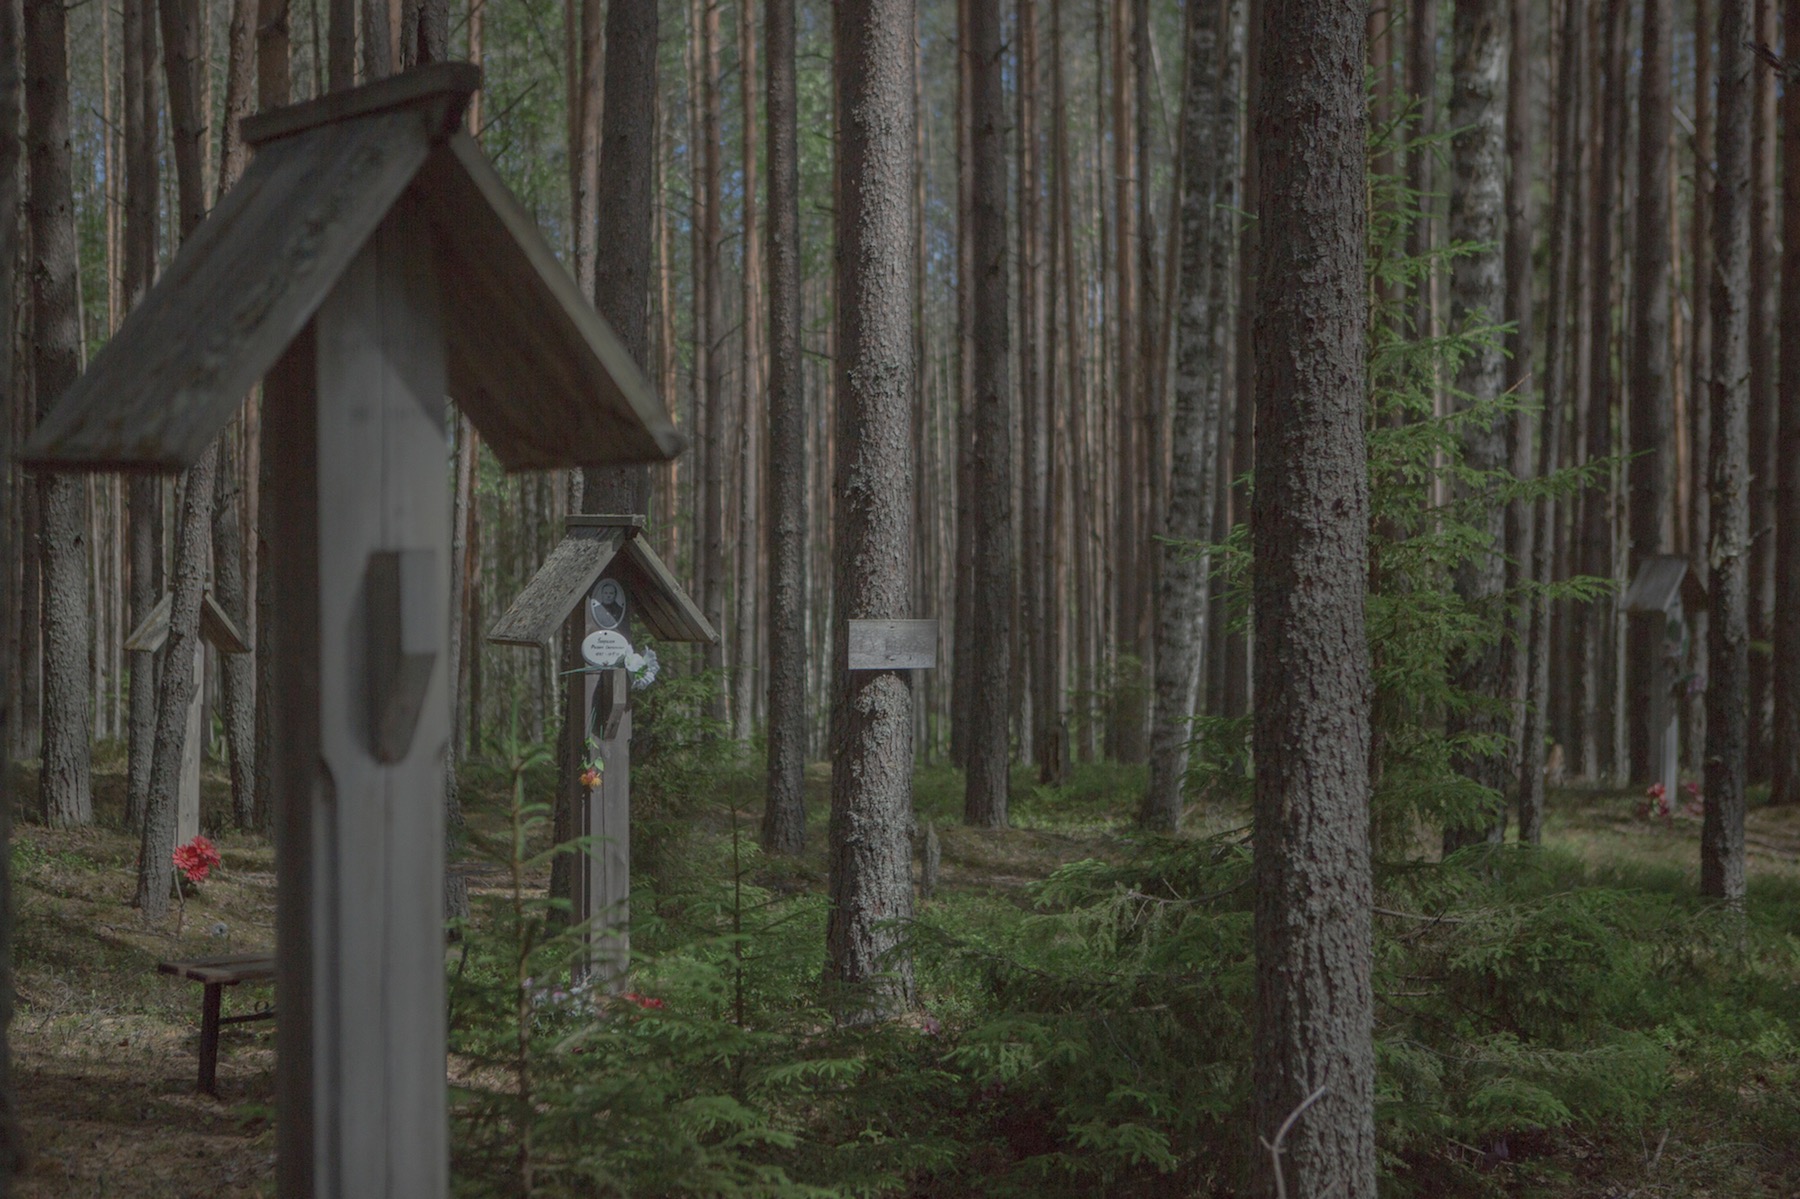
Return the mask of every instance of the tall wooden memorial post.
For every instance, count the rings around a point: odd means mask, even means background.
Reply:
[[[228,614],[220,607],[209,590],[204,592],[200,612],[200,638],[195,643],[190,665],[194,680],[187,718],[177,796],[177,818],[171,851],[200,833],[200,776],[204,730],[204,686],[205,647],[211,645],[217,653],[247,654],[251,648]],[[173,595],[167,592],[122,646],[126,652],[160,652],[169,637]],[[165,663],[164,670],[174,665]]]
[[[448,1186],[443,925],[443,760],[451,734],[447,648],[450,517],[445,396],[454,397],[508,469],[667,460],[681,443],[649,386],[461,125],[480,72],[465,64],[439,64],[245,121],[256,159],[29,442],[22,457],[38,469],[180,470],[208,447],[256,381],[266,375],[264,425],[274,484],[265,498],[276,600],[266,638],[276,675],[274,794],[278,881],[278,1178],[282,1197],[444,1196]]]
[[[643,633],[663,642],[718,642],[717,631],[641,537],[642,516],[569,516],[564,538],[487,635],[493,643],[534,647],[551,654],[559,629],[580,646],[581,668],[564,678],[570,710],[581,715],[570,732],[580,741],[570,748],[588,781],[575,780],[576,794],[565,797],[576,813],[576,833],[587,845],[574,881],[571,919],[584,930],[586,960],[575,964],[576,975],[591,973],[609,986],[623,979],[629,966],[631,692],[655,681],[655,651],[641,652]]]
[[[1623,598],[1622,609],[1637,618],[1656,621],[1662,635],[1652,640],[1656,659],[1643,665],[1641,677],[1650,681],[1649,694],[1632,698],[1645,706],[1641,716],[1649,735],[1649,765],[1653,781],[1663,785],[1666,802],[1672,807],[1678,802],[1680,689],[1690,648],[1688,613],[1704,611],[1707,601],[1706,590],[1692,570],[1686,556],[1657,555],[1645,558]]]

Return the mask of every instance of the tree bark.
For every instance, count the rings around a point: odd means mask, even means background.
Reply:
[[[1253,503],[1255,636],[1255,941],[1258,960],[1252,1119],[1261,1141],[1272,1143],[1291,1116],[1282,1158],[1287,1194],[1371,1199],[1376,1193],[1368,807],[1369,672],[1363,612],[1367,567],[1368,483],[1363,427],[1366,403],[1365,20],[1357,6],[1271,0],[1261,30],[1261,103],[1254,111],[1259,148],[1262,277],[1306,284],[1259,289],[1256,328],[1256,487]],[[1278,1193],[1269,1160],[1258,1153],[1256,1195]]]
[[[1756,650],[1750,654],[1747,780],[1769,779],[1772,759],[1773,685],[1771,654],[1775,603],[1775,509],[1778,394],[1776,372],[1779,239],[1776,169],[1777,130],[1774,70],[1759,62],[1752,74],[1750,227],[1749,309],[1747,347],[1749,359],[1748,428],[1749,465],[1748,636]],[[1753,0],[1753,43],[1772,49],[1775,45],[1775,0]]]
[[[911,917],[910,836],[912,821],[912,687],[906,671],[849,671],[848,620],[906,617],[910,607],[913,490],[907,441],[913,422],[912,256],[907,252],[914,163],[913,4],[910,0],[845,0],[835,9],[835,59],[838,102],[837,425],[835,497],[833,770],[826,981],[841,990],[834,997],[841,1020],[853,1021],[893,1015],[913,1004],[911,960],[898,952],[898,925]]]
[[[964,815],[966,824],[994,828],[1006,826],[1008,794],[1011,630],[1013,601],[1009,302],[1010,246],[1007,225],[1007,109],[1005,99],[1001,0],[970,0],[970,22],[974,291],[973,430],[974,570],[970,582],[974,589],[970,720]]]
[[[122,284],[124,310],[133,308],[154,279],[157,264],[159,171],[158,164],[157,45],[154,0],[124,0],[122,16],[126,185]],[[135,630],[160,599],[161,481],[139,473],[128,480],[130,604],[130,625]],[[130,656],[126,820],[132,830],[141,829],[147,799],[154,740],[157,654],[137,651]]]
[[[81,343],[71,169],[69,75],[66,57],[66,15],[59,0],[28,0],[23,9],[29,183],[27,217],[31,241],[32,357],[37,419],[41,420],[79,375]],[[43,473],[37,476],[43,665],[43,718],[40,805],[44,821],[56,827],[91,823],[88,576],[85,483],[77,476]]]
[[[1669,464],[1673,461],[1671,363],[1671,269],[1669,189],[1673,12],[1671,0],[1644,0],[1642,30],[1642,66],[1638,96],[1639,132],[1633,283],[1632,346],[1629,370],[1631,460],[1628,469],[1630,547],[1628,577],[1634,577],[1646,558],[1664,552],[1669,540]],[[1651,751],[1662,731],[1650,728],[1650,714],[1662,708],[1651,702],[1650,691],[1659,678],[1664,623],[1659,616],[1641,614],[1628,617],[1628,686],[1630,777],[1635,782],[1649,782],[1660,768]]]
[[[1709,477],[1710,407],[1712,238],[1710,201],[1714,185],[1714,86],[1712,39],[1716,31],[1712,0],[1696,0],[1694,35],[1695,53],[1694,174],[1692,214],[1690,223],[1691,267],[1689,296],[1691,311],[1689,409],[1690,479],[1688,556],[1696,579],[1709,577],[1710,489],[1702,484]],[[1687,707],[1689,762],[1695,772],[1704,772],[1706,699],[1703,690],[1691,693]],[[1696,678],[1706,678],[1709,616],[1704,610],[1689,614],[1691,648],[1689,668]]]
[[[327,53],[327,77],[329,89],[334,92],[348,89],[356,85],[356,22],[357,0],[329,0],[329,27]],[[313,0],[315,15],[317,0]],[[316,27],[314,45],[316,55]]]
[[[1453,88],[1449,125],[1456,130],[1451,151],[1450,239],[1476,247],[1452,263],[1451,327],[1490,326],[1504,318],[1506,298],[1503,262],[1506,119],[1502,93],[1509,59],[1499,0],[1458,0],[1455,6]],[[1455,572],[1457,592],[1479,618],[1494,617],[1505,588],[1504,536],[1505,509],[1489,495],[1474,518],[1485,545]],[[1510,697],[1511,649],[1503,636],[1461,655],[1455,668],[1456,686],[1483,701],[1503,703]],[[1484,333],[1483,340],[1459,365],[1455,388],[1468,404],[1487,404],[1504,391],[1507,367],[1499,337]],[[1476,471],[1491,472],[1508,467],[1506,420],[1491,414],[1464,427],[1463,464]],[[1473,781],[1497,793],[1506,788],[1508,755],[1504,751],[1462,754],[1458,768]],[[1448,723],[1451,734],[1507,738],[1510,719],[1484,708],[1454,715]],[[1445,828],[1445,853],[1482,840],[1497,841],[1504,835],[1506,811],[1502,806],[1488,822]]]
[[[1534,376],[1533,255],[1535,216],[1533,209],[1534,152],[1530,115],[1531,0],[1506,0],[1509,43],[1506,92],[1506,161],[1504,245],[1505,318],[1510,327],[1505,337],[1505,388],[1518,405],[1506,423],[1508,471],[1517,479],[1530,478],[1533,468],[1534,395],[1541,395],[1542,383]],[[1506,503],[1503,516],[1504,584],[1506,594],[1505,647],[1507,667],[1505,696],[1511,715],[1508,733],[1509,749],[1505,779],[1516,776],[1523,734],[1529,612],[1519,595],[1531,566],[1534,528],[1529,505],[1520,499]]]
[[[808,513],[804,453],[807,419],[801,360],[801,266],[800,262],[795,0],[765,0],[769,193],[769,351],[766,522],[769,531],[767,793],[762,828],[762,848],[772,853],[799,854],[805,845],[804,767],[806,758],[806,578]]]
[[[1537,472],[1545,476],[1561,467],[1562,430],[1575,375],[1576,355],[1573,295],[1578,267],[1574,253],[1574,210],[1577,199],[1583,26],[1581,4],[1567,0],[1562,5],[1555,97],[1552,114],[1553,166],[1545,361],[1542,379],[1542,407],[1538,428]],[[1551,631],[1551,605],[1541,593],[1530,598],[1525,681],[1527,690],[1521,738],[1518,795],[1520,841],[1531,844],[1541,843],[1545,795],[1545,772],[1549,726]],[[1530,576],[1540,588],[1553,582],[1558,511],[1555,499],[1537,500]]]
[[[22,16],[18,0],[0,0],[0,390],[8,397],[0,409],[0,463],[12,463],[15,406],[19,398],[14,390],[15,294],[19,233],[22,95],[24,79],[21,60]],[[10,1180],[24,1162],[11,1070],[10,1029],[13,1012],[11,839],[15,798],[11,792],[12,674],[17,668],[8,647],[0,639],[0,845],[8,848],[0,857],[0,1196],[10,1191]],[[14,592],[14,554],[24,548],[15,543],[14,520],[0,521],[0,602],[10,605]],[[10,497],[12,470],[0,470],[0,496]]]
[[[1790,142],[1783,156],[1783,231],[1780,304],[1780,359],[1789,366],[1780,373],[1775,528],[1776,548],[1776,596],[1800,597],[1800,145]],[[1800,803],[1800,624],[1789,609],[1773,625],[1773,723],[1771,735],[1771,796],[1773,803]],[[1783,20],[1788,39],[1790,60],[1782,98],[1785,129],[1800,130],[1800,72],[1792,58],[1800,48],[1800,0],[1785,0]]]
[[[700,430],[699,550],[705,562],[700,591],[701,606],[714,628],[725,634],[725,505],[724,460],[727,417],[723,253],[723,178],[721,32],[720,5],[714,0],[701,0],[701,43],[700,47],[702,171],[699,187],[704,196],[701,233],[707,285],[701,298],[705,312],[704,422]],[[702,647],[704,665],[718,680],[708,699],[707,712],[716,722],[726,720],[725,646],[721,642]]]
[[[1707,740],[1701,850],[1701,894],[1741,904],[1745,890],[1744,816],[1748,741],[1748,542],[1749,536],[1748,355],[1751,162],[1749,136],[1752,114],[1751,0],[1718,0],[1716,174],[1713,202],[1712,367],[1711,376],[1709,677],[1707,681]]]
[[[242,500],[239,426],[235,420],[218,442],[219,457],[212,518],[213,558],[213,589],[219,604],[241,629],[249,629],[246,587],[245,544],[241,520]],[[251,655],[224,654],[219,656],[220,688],[218,708],[229,753],[232,806],[236,827],[247,831],[257,827],[255,755],[255,665]],[[228,35],[228,65],[218,193],[221,199],[240,178],[248,158],[238,123],[251,112],[256,61],[253,42],[254,0],[233,0]]]
[[[753,0],[742,0],[739,18],[739,64],[741,113],[743,266],[741,271],[740,360],[737,483],[738,513],[730,677],[733,692],[730,707],[733,739],[747,742],[754,726],[755,636],[758,547],[756,512],[758,401],[764,393],[760,377],[761,325],[761,235],[758,223],[759,155],[755,115],[756,43],[752,16]]]
[[[1232,253],[1236,240],[1238,52],[1235,40],[1239,0],[1216,4],[1192,4],[1187,21],[1181,152],[1179,308],[1171,442],[1171,483],[1161,562],[1154,661],[1155,699],[1149,778],[1139,822],[1156,831],[1173,832],[1180,822],[1192,716],[1195,708],[1209,561],[1195,554],[1191,545],[1211,534],[1230,321],[1228,307]]]

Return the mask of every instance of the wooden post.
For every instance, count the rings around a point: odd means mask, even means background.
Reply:
[[[278,1033],[279,1194],[288,1196],[443,1196],[448,1180],[442,913],[442,763],[451,731],[446,670],[439,664],[427,676],[410,734],[392,740],[393,723],[375,705],[394,703],[435,628],[439,658],[448,602],[449,498],[444,460],[445,345],[437,283],[422,223],[402,202],[357,257],[268,381],[266,416],[278,455],[269,499],[276,532],[274,640],[277,704],[278,993],[284,1010]],[[394,554],[438,569],[399,569],[396,619],[371,616],[371,561]],[[377,662],[397,677],[372,678]]]
[[[603,575],[570,619],[582,632],[583,666],[599,672],[580,674],[582,722],[590,740],[584,751],[604,764],[600,785],[588,791],[579,807],[579,834],[588,845],[577,877],[576,920],[586,922],[587,960],[577,966],[576,973],[591,972],[604,987],[621,987],[630,969],[630,677],[622,663],[614,663],[617,641],[596,646],[595,641],[616,635],[635,648],[631,596],[621,581],[609,574]]]

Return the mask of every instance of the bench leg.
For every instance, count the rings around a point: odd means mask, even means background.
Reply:
[[[211,983],[204,986],[203,1007],[199,1060],[199,1091],[216,1096],[216,1069],[219,1043],[222,990],[222,984]]]

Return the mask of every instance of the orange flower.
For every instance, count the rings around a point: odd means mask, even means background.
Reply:
[[[593,790],[601,785],[602,773],[601,769],[593,765],[589,765],[578,778],[580,783],[586,790]]]

